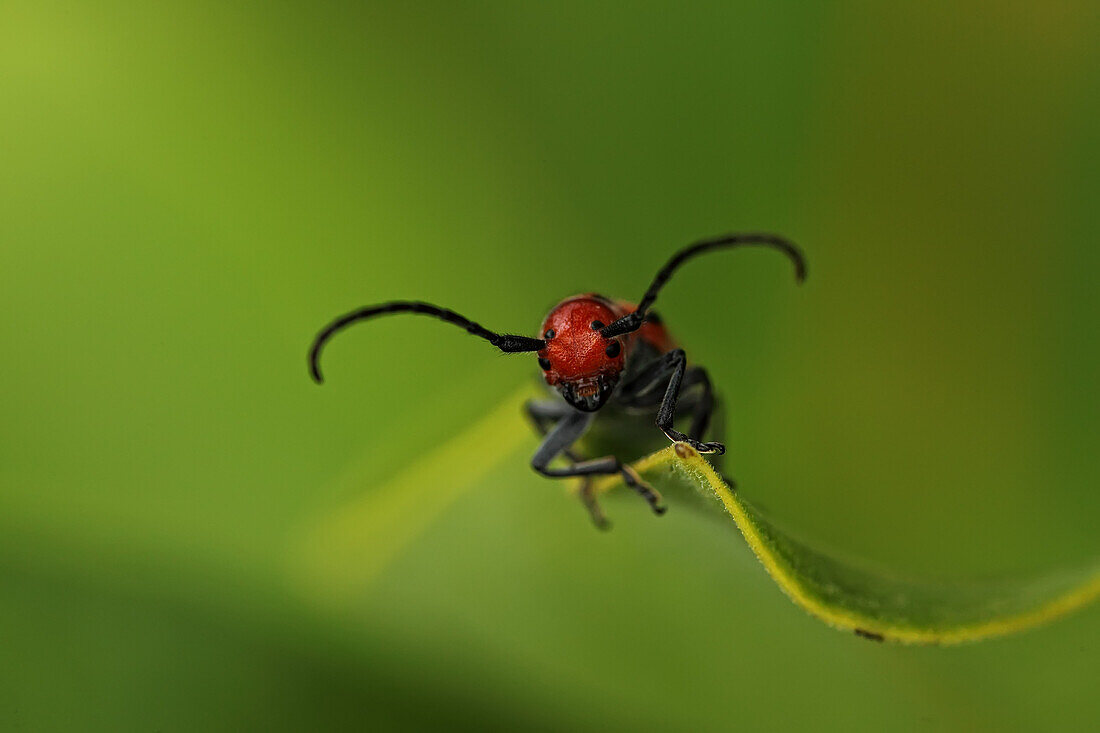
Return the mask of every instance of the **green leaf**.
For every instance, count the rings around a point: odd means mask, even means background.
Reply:
[[[1100,596],[1100,563],[1072,571],[1051,572],[1039,578],[965,582],[939,582],[906,579],[853,560],[839,558],[789,534],[733,490],[702,456],[685,443],[677,443],[633,463],[634,468],[663,493],[670,506],[693,507],[738,529],[774,581],[798,605],[827,624],[872,638],[909,643],[956,643],[1016,632],[1049,621],[1084,605]],[[463,495],[478,488],[502,461],[517,459],[519,448],[533,439],[521,418],[521,406],[532,390],[523,388],[458,436],[425,453],[414,456],[397,475],[310,522],[292,551],[293,575],[306,596],[334,609],[344,608],[369,588],[382,571]],[[617,477],[609,477],[596,484],[600,492],[626,491]],[[344,480],[366,485],[370,477],[356,468]]]
[[[678,443],[636,462],[633,467],[664,494],[671,505],[684,501],[703,506],[735,525],[772,578],[796,604],[831,626],[873,638],[908,643],[951,644],[1017,632],[1057,618],[1095,600],[1100,593],[1100,562],[1078,570],[1053,572],[1037,578],[966,582],[938,582],[900,578],[856,561],[844,560],[815,548],[785,532],[730,487],[708,462],[687,444]],[[620,481],[610,477],[599,484],[600,491],[624,490]]]
[[[312,520],[292,545],[290,575],[307,596],[339,608],[360,593],[409,545],[422,535],[459,498],[476,487],[498,463],[517,452],[521,445],[531,440],[531,434],[521,419],[523,402],[534,393],[529,387],[517,391],[458,436],[425,452],[411,454],[406,466],[388,480],[372,487],[362,468],[354,468],[339,482],[352,483],[369,490],[347,503]]]

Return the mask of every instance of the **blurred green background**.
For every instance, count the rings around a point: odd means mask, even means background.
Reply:
[[[880,646],[829,630],[785,599],[736,536],[675,508],[658,522],[636,500],[610,503],[614,531],[598,534],[573,499],[526,467],[534,436],[453,505],[351,601],[336,607],[319,599],[291,572],[299,536],[318,518],[366,495],[435,444],[459,433],[532,378],[534,359],[503,356],[457,331],[422,319],[383,321],[343,337],[327,352],[325,389],[308,381],[304,353],[316,329],[337,312],[388,298],[420,298],[446,304],[497,329],[531,334],[558,298],[588,289],[635,299],[673,248],[726,230],[778,230],[802,244],[811,265],[808,283],[796,289],[782,257],[746,251],[684,268],[659,305],[692,358],[708,366],[729,406],[729,469],[745,495],[803,535],[902,572],[947,577],[1025,573],[1081,563],[1100,555],[1099,389],[1100,9],[1095,2],[814,3],[161,3],[14,1],[0,3],[0,580],[0,729],[17,730],[416,728],[539,730],[1094,730],[1100,711],[1100,615],[1095,608],[1018,637],[949,649]]]

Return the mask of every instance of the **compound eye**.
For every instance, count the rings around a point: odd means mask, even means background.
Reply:
[[[538,362],[539,366],[545,371],[551,370],[551,363],[548,359],[539,357]]]
[[[610,358],[614,358],[618,357],[621,351],[621,346],[618,341],[614,341],[606,347],[605,354]]]
[[[604,328],[605,324],[598,320],[594,320],[591,324],[591,328],[594,330],[599,330]]]

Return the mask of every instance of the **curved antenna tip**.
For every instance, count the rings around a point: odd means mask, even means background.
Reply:
[[[320,370],[320,367],[316,357],[311,355],[309,362],[309,369],[311,377],[316,384],[320,385],[324,385],[324,378]]]
[[[789,247],[787,253],[792,261],[795,269],[795,278],[797,284],[801,284],[805,281],[807,274],[807,266],[805,258],[799,248],[792,243],[788,243]]]

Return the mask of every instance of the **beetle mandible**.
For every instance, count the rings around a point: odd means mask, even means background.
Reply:
[[[528,401],[525,408],[536,429],[544,436],[531,462],[534,471],[551,478],[581,477],[583,481],[580,496],[598,527],[609,526],[594,496],[592,477],[620,474],[625,484],[642,496],[657,515],[665,512],[660,495],[618,456],[584,458],[573,448],[598,418],[609,426],[626,419],[636,421],[641,414],[655,415],[656,426],[670,441],[687,443],[700,453],[721,455],[726,451],[723,443],[704,441],[717,402],[706,369],[690,364],[652,308],[658,294],[676,270],[688,260],[709,251],[747,246],[769,247],[783,253],[793,262],[797,282],[802,283],[807,269],[802,254],[792,242],[778,235],[763,233],[737,233],[700,241],[677,251],[659,271],[637,305],[595,294],[576,295],[561,302],[544,318],[539,338],[493,332],[449,309],[418,301],[394,301],[357,309],[334,320],[318,333],[309,352],[310,373],[318,384],[323,382],[319,361],[322,349],[331,337],[351,324],[378,316],[399,313],[426,315],[448,322],[486,340],[505,353],[535,352],[546,383],[561,399]],[[687,434],[675,429],[678,405],[692,414]],[[568,460],[568,466],[550,466],[560,455]],[[680,404],[681,393],[690,390],[693,395]]]

